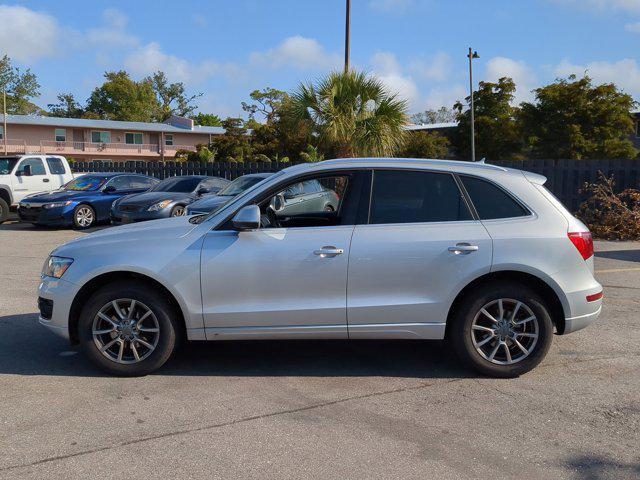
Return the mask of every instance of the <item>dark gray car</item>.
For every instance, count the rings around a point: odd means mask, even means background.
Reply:
[[[187,206],[186,215],[199,214],[207,214],[215,210],[236,196],[272,175],[272,173],[257,173],[244,175],[235,179],[222,189],[216,195],[208,195],[198,200]]]
[[[172,177],[162,181],[145,193],[126,196],[113,203],[111,210],[111,219],[113,223],[126,223],[179,216],[184,215],[186,207],[203,196],[218,191],[230,182],[226,179],[218,177],[196,176],[186,176]]]
[[[319,212],[323,211],[328,212],[334,212],[338,208],[339,202],[339,197],[335,190],[317,180],[306,180],[292,185],[285,190],[280,194],[276,195],[272,201],[270,207],[278,217],[284,217],[292,215],[301,214],[311,211]]]

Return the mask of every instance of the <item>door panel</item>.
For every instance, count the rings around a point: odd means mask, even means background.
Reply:
[[[12,180],[14,193],[14,202],[17,203],[28,195],[41,192],[47,192],[51,190],[50,186],[51,182],[41,158],[33,157],[23,158],[12,176]],[[25,165],[29,165],[31,168],[32,175],[28,176],[17,176],[15,173],[19,171],[24,171]]]
[[[351,246],[348,277],[347,312],[350,338],[399,337],[443,338],[446,319],[450,305],[457,294],[470,280],[490,271],[492,252],[491,240],[485,229],[479,221],[400,224],[359,225],[355,227]],[[467,253],[454,253],[448,249],[460,243],[478,246],[478,250]]]
[[[336,227],[283,228],[263,229],[243,232],[227,231],[211,231],[206,237],[202,248],[201,275],[203,310],[207,339],[247,338],[253,336],[276,338],[311,338],[317,336],[340,338],[347,338],[346,315],[346,289],[349,246],[354,226],[334,226]],[[342,249],[344,253],[333,256],[323,256],[313,253],[326,245]]]

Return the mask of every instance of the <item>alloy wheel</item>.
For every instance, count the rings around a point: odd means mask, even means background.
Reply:
[[[84,227],[88,227],[93,223],[94,219],[94,213],[90,207],[83,206],[78,208],[75,215],[76,221],[79,226]]]
[[[175,206],[170,215],[175,217],[177,216],[181,216],[185,215],[185,208],[182,206]]]
[[[475,315],[471,328],[471,338],[476,351],[486,360],[492,363],[502,365],[511,365],[519,362],[526,358],[533,352],[539,337],[539,322],[532,310],[523,302],[507,298],[500,298],[484,305]]]
[[[149,357],[156,348],[160,335],[159,323],[155,315],[147,305],[134,299],[122,298],[111,301],[104,305],[98,312],[94,318],[92,326],[93,339],[96,346],[103,355],[114,362],[124,364],[131,364],[140,362]]]

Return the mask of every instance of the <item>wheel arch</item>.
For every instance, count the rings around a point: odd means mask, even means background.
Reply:
[[[451,324],[450,320],[456,312],[466,294],[481,285],[499,281],[510,281],[524,284],[532,288],[547,302],[549,309],[549,314],[558,334],[563,334],[565,327],[565,309],[560,298],[552,286],[542,279],[534,274],[513,270],[498,271],[490,272],[475,279],[466,285],[457,295],[451,305],[447,318],[447,327]]]
[[[12,204],[12,195],[11,191],[9,187],[4,185],[0,185],[0,198],[1,198],[6,201],[6,202],[10,207]]]
[[[186,339],[186,324],[184,312],[180,304],[172,292],[168,289],[159,281],[151,277],[140,273],[129,271],[111,271],[99,275],[86,282],[75,295],[69,311],[69,337],[72,344],[77,344],[79,340],[78,331],[78,327],[81,311],[85,303],[94,292],[105,285],[118,281],[132,279],[145,284],[163,293],[163,296],[169,300],[178,316],[178,321],[182,331],[179,334],[180,338]]]

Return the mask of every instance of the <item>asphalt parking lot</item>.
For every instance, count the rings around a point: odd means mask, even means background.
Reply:
[[[615,479],[640,477],[640,243],[597,242],[596,276],[605,287],[605,306],[598,324],[566,337],[555,337],[549,356],[536,370],[516,380],[484,379],[461,367],[442,342],[272,342],[201,344],[188,346],[156,374],[141,378],[126,379],[104,376],[64,342],[38,326],[35,302],[40,269],[48,253],[57,245],[83,234],[69,230],[45,230],[10,222],[0,228],[0,478],[261,478],[428,478]]]

